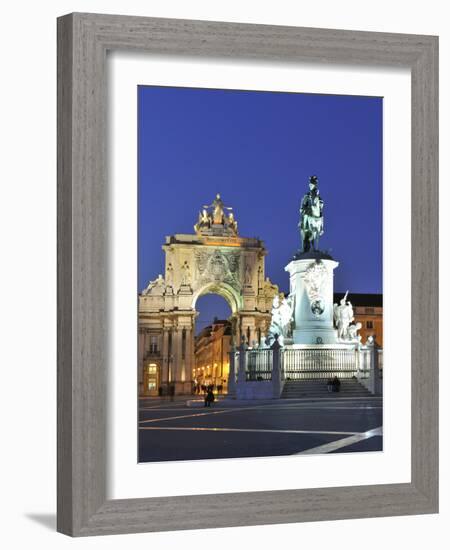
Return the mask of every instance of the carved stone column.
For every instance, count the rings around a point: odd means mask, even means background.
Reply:
[[[173,380],[176,385],[176,390],[178,394],[181,390],[182,391],[181,387],[182,375],[181,377],[183,367],[182,360],[182,331],[179,327],[173,331],[173,354],[174,358],[173,363]]]
[[[193,355],[192,351],[193,349],[193,345],[192,338],[193,340],[192,328],[186,328],[185,353],[185,381],[191,383],[192,379],[193,359]]]
[[[168,347],[168,330],[165,328],[163,328],[163,334],[162,355],[161,378],[161,384],[164,388],[168,385],[169,375],[168,370],[169,366]]]

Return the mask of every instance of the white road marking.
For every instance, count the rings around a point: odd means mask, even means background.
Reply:
[[[180,419],[197,417],[206,415],[208,416],[230,412],[252,409],[254,407],[247,407],[243,408],[237,408],[223,409],[199,413],[195,413],[188,415],[181,415],[169,417],[160,418],[144,420],[139,421],[139,424],[143,424],[171,420],[175,420]]]
[[[358,433],[342,439],[315,447],[296,453],[294,453],[295,455],[308,454],[325,454],[348,446],[353,444],[370,438],[376,436],[381,436],[383,432],[381,427],[379,427],[374,429],[366,431],[367,432]]]
[[[363,406],[358,406],[328,407],[314,407],[310,406],[296,407],[270,407],[269,411],[286,411],[290,412],[295,411],[317,411],[330,412],[350,410],[356,410],[361,411],[382,409],[382,406]],[[177,409],[163,408],[159,409],[155,408],[141,408],[138,412],[177,412],[192,411],[192,408],[181,408]],[[238,410],[240,411],[244,409],[228,408],[224,409],[195,414],[211,414],[217,412],[232,412]],[[259,411],[268,411],[267,407],[252,407],[251,410],[256,412]],[[172,417],[175,418],[182,418],[182,416]],[[164,420],[161,418],[157,420]]]
[[[192,408],[188,407],[179,407],[175,408],[175,407],[170,408],[166,408],[162,407],[161,408],[155,407],[140,407],[139,409],[140,413],[142,411],[168,411],[172,412],[177,411],[192,411]]]
[[[238,411],[261,410],[266,411],[294,409],[304,409],[325,410],[329,407],[319,406],[311,406],[304,403],[300,403],[296,406],[293,402],[285,406],[277,404],[256,405],[252,406],[234,407],[220,409],[210,410],[200,413],[194,413],[187,415],[181,415],[154,419],[142,420],[138,423],[150,423],[169,420],[174,420],[178,419],[195,417],[207,415],[220,414],[229,412],[230,413]],[[168,410],[175,413],[178,411],[187,410],[184,408],[171,408],[159,409],[155,407],[152,407],[147,410],[154,411],[159,411]],[[341,407],[332,406],[331,410],[341,409]],[[354,407],[345,407],[351,409],[356,408],[360,410],[361,406]],[[142,408],[138,410],[143,411],[148,409]],[[188,410],[193,410],[189,408]]]
[[[357,432],[327,431],[294,430],[263,429],[254,429],[211,427],[177,427],[151,426],[139,427],[140,430],[152,430],[175,431],[202,431],[225,432],[241,432],[264,433],[300,434],[309,434],[332,435],[339,435],[356,436],[361,435]]]
[[[147,424],[172,420],[191,418],[202,416],[206,416],[252,410],[253,411],[264,411],[305,410],[316,410],[329,411],[333,412],[337,410],[365,410],[369,409],[382,408],[382,407],[356,405],[356,406],[331,407],[323,406],[308,406],[305,404],[300,404],[297,407],[292,404],[287,407],[279,406],[280,405],[271,405],[261,406],[261,405],[238,407],[234,407],[212,410],[189,414],[180,414],[173,416],[140,420],[138,424]],[[161,411],[180,412],[188,409],[163,409],[151,408],[150,411],[153,412]],[[141,412],[147,409],[140,409]],[[357,432],[348,432],[352,434]]]

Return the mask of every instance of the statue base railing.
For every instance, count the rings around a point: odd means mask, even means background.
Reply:
[[[362,346],[350,343],[341,343],[328,346],[322,345],[293,345],[282,348],[276,341],[269,349],[255,349],[247,348],[244,344],[230,354],[230,366],[229,397],[235,399],[276,399],[280,397],[286,380],[304,380],[321,379],[325,381],[336,376],[340,379],[346,379],[355,378],[374,395],[382,394],[382,349],[375,345]]]

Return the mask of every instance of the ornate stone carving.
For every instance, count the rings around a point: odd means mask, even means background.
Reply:
[[[184,286],[190,285],[191,279],[190,269],[189,265],[187,261],[184,261],[184,262],[181,268],[181,285],[186,285]]]
[[[198,287],[208,282],[225,282],[236,288],[240,287],[239,278],[239,265],[240,257],[238,253],[234,252],[225,252],[217,249],[213,251],[196,251],[196,263],[199,276]]]
[[[234,274],[238,272],[239,266],[240,257],[238,253],[231,252],[226,255],[230,271]]]
[[[249,287],[252,283],[252,267],[250,263],[248,261],[245,265],[244,282],[245,285],[249,285]]]
[[[216,281],[224,281],[229,275],[229,270],[228,263],[225,257],[221,252],[217,250],[211,256],[208,266],[208,272],[211,278]]]
[[[173,286],[174,278],[173,267],[171,263],[169,262],[166,269],[166,282],[167,286]]]
[[[207,251],[201,250],[203,251],[197,251],[195,252],[196,264],[197,269],[200,276],[204,276],[203,275],[207,266],[210,255]]]
[[[306,270],[303,276],[303,278],[313,314],[319,317],[324,312],[325,308],[323,297],[323,288],[327,281],[328,277],[328,270],[324,263],[319,260],[312,263]]]
[[[262,288],[263,288],[264,281],[263,276],[263,269],[261,265],[259,265],[258,270],[258,279],[257,277],[258,285],[258,290]]]
[[[260,295],[264,296],[266,298],[270,298],[272,299],[277,293],[278,295],[278,286],[272,283],[268,277],[267,277],[264,282],[261,290],[260,291]]]

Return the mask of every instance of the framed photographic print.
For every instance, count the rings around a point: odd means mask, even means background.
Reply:
[[[437,402],[438,366],[437,357],[437,37],[71,13],[58,20],[58,307],[58,530],[74,536],[438,512]]]
[[[141,86],[138,90],[139,206],[139,359],[139,462],[326,452],[382,450],[382,107],[381,97]],[[317,164],[323,168],[320,176],[309,174]]]

